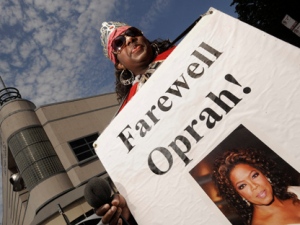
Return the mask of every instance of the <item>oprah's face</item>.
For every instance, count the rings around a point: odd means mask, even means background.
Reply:
[[[242,197],[251,203],[255,205],[268,205],[272,203],[273,197],[273,192],[272,187],[270,183],[264,175],[260,171],[253,167],[247,164],[238,164],[232,170],[229,177],[232,183],[236,190],[240,195]]]

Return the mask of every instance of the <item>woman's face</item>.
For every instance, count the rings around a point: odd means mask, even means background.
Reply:
[[[272,187],[270,183],[264,175],[260,171],[253,167],[247,164],[237,164],[231,172],[229,177],[234,187],[241,197],[245,198],[246,200],[255,205],[269,205],[273,200],[273,191]]]
[[[148,40],[143,36],[129,37],[131,36],[125,36],[126,38],[126,44],[124,48],[116,56],[120,64],[125,68],[130,70],[136,75],[138,74],[140,69],[141,70],[147,68],[148,68],[148,66],[151,62],[153,58],[153,53],[152,48]]]

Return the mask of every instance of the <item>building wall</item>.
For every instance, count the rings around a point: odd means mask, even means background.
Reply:
[[[52,193],[45,193],[43,196],[44,199],[39,199],[32,205],[28,205],[28,201],[30,198],[30,191],[37,185],[47,178],[58,175],[63,171],[62,166],[41,125],[35,113],[35,105],[29,101],[21,99],[15,99],[6,103],[1,107],[0,114],[0,123],[2,143],[3,150],[5,151],[2,158],[3,164],[3,191],[3,199],[4,207],[3,218],[4,224],[22,224],[28,208],[32,208],[44,203],[43,200],[52,197]],[[27,188],[23,192],[29,192],[29,194],[24,195],[24,193],[14,191],[9,181],[11,175],[18,173],[22,175]],[[68,175],[64,172],[66,180]],[[38,131],[37,133],[32,132],[33,130]],[[45,162],[50,163],[50,165],[46,165]],[[50,169],[47,172],[44,168]],[[44,139],[39,138],[43,135]],[[44,143],[49,143],[48,145],[44,145]],[[61,168],[57,170],[52,168]],[[54,159],[56,163],[52,163]]]
[[[37,115],[61,161],[63,164],[64,168],[67,172],[71,181],[75,187],[79,185],[92,176],[99,174],[100,170],[105,170],[99,160],[93,163],[79,163],[74,154],[70,149],[68,142],[96,132],[101,133],[112,119],[118,107],[115,94],[113,93],[99,96],[60,103],[44,106],[43,106],[36,110]]]
[[[64,210],[66,216],[72,221],[92,208],[85,201],[83,197],[84,186],[91,177],[98,176],[107,176],[103,167],[97,156],[95,156],[81,162],[78,161],[69,144],[69,142],[97,132],[100,134],[110,122],[118,108],[115,93],[90,97],[42,106],[36,109],[33,103],[22,99],[14,100],[4,104],[0,109],[0,129],[2,141],[2,157],[3,202],[4,206],[3,221],[3,225],[10,225],[21,224],[25,225],[34,224],[64,224],[63,218],[58,211],[58,203]],[[20,130],[34,126],[41,126],[47,135],[59,160],[62,165],[63,171],[50,177],[42,178],[39,183],[29,190],[25,189],[20,192],[14,192],[9,181],[10,176],[16,171],[10,169],[16,166],[14,157],[10,152],[7,142],[11,136]]]

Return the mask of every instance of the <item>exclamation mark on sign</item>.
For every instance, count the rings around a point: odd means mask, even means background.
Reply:
[[[231,74],[227,74],[226,76],[225,74],[225,79],[230,82],[239,86],[242,87],[237,81]],[[249,94],[251,92],[251,88],[249,87],[245,87],[243,90],[243,91],[245,94]]]

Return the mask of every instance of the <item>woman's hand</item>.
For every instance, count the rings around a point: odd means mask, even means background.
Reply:
[[[102,222],[103,224],[116,225],[122,225],[123,223],[122,219],[120,217],[121,214],[127,222],[131,215],[130,211],[128,207],[125,199],[122,195],[118,194],[114,194],[112,202],[111,200],[111,205],[107,204],[104,205],[98,208],[95,213],[99,216],[102,216]]]

